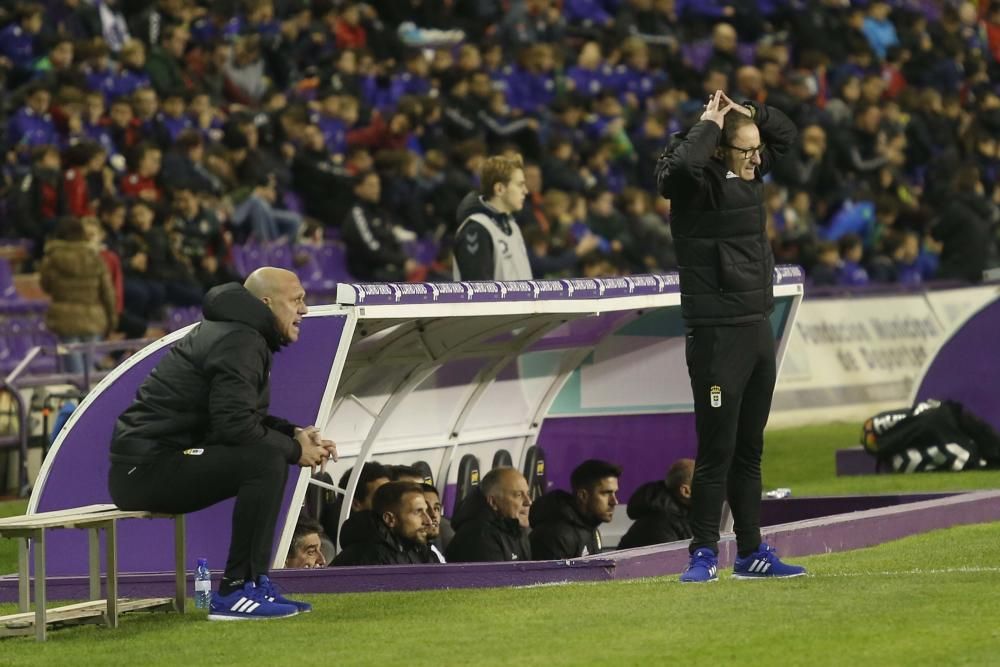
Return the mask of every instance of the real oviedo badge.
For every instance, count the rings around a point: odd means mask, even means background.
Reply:
[[[716,408],[721,407],[722,401],[722,396],[721,387],[717,385],[713,385],[710,389],[710,401],[711,407]]]

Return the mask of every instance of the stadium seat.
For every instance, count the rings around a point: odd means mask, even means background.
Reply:
[[[268,265],[281,268],[289,270],[294,270],[294,262],[292,248],[287,244],[282,243],[273,245],[266,249],[266,256],[268,259]]]
[[[547,489],[545,480],[546,474],[544,450],[539,446],[531,446],[526,452],[523,472],[529,487],[529,493],[533,501],[545,493]]]
[[[417,239],[403,244],[403,249],[405,253],[419,263],[425,265],[430,264],[436,260],[439,252],[439,244],[432,239]]]
[[[701,40],[699,41],[682,43],[681,48],[682,57],[691,64],[696,71],[702,72],[707,64],[712,54],[713,48],[712,44],[710,40]]]
[[[480,477],[479,461],[477,457],[471,454],[465,454],[460,461],[458,471],[458,478],[454,506],[452,509],[452,515],[455,509],[479,485]]]
[[[433,485],[434,481],[432,472],[430,466],[426,461],[421,460],[412,464],[412,467],[419,471],[423,475],[424,483]]]
[[[508,450],[504,449],[499,449],[494,455],[491,469],[495,469],[503,467],[513,467],[512,458]]]
[[[327,280],[332,280],[336,282],[353,282],[354,278],[349,273],[347,269],[346,250],[342,244],[336,243],[327,243],[319,250],[318,257],[323,277]]]

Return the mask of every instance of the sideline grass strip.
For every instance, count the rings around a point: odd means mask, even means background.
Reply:
[[[1000,634],[995,601],[1000,598],[1000,574],[997,570],[1000,523],[942,530],[863,550],[800,559],[816,576],[785,581],[737,581],[725,574],[719,583],[686,587],[670,577],[624,582],[510,589],[304,596],[316,605],[315,612],[287,620],[251,623],[208,623],[202,614],[127,616],[117,632],[88,626],[53,632],[45,646],[24,638],[0,641],[0,663],[7,665],[287,665],[309,663],[344,665],[592,665],[596,664],[639,665],[679,663],[805,665],[995,665],[1000,652]]]

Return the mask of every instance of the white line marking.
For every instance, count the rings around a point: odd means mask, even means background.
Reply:
[[[867,571],[836,573],[818,573],[810,572],[810,576],[815,578],[834,577],[857,577],[890,576],[931,575],[956,574],[969,573],[1000,573],[1000,567],[960,567],[958,568],[926,569],[915,568],[910,570],[894,571]]]

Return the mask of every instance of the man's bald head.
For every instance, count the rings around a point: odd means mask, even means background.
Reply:
[[[305,301],[305,292],[296,274],[284,269],[273,267],[262,267],[253,272],[244,283],[244,287],[257,298],[264,302],[274,315],[278,330],[285,343],[297,341],[302,318],[308,311]]]
[[[244,287],[257,298],[272,297],[283,288],[294,282],[298,284],[298,277],[292,272],[285,269],[274,267],[261,267],[254,271],[245,281]]]

